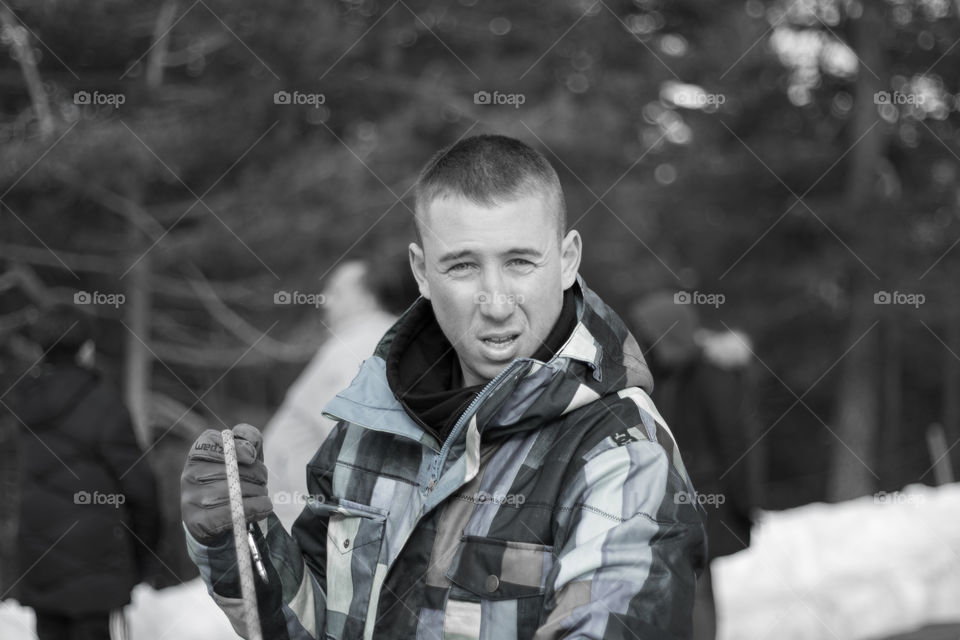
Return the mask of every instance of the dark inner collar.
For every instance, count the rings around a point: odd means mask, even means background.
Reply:
[[[414,307],[394,338],[387,357],[386,372],[388,383],[395,396],[414,420],[440,441],[444,441],[458,418],[485,385],[464,386],[461,366],[455,350],[440,328],[429,301],[424,299]],[[544,362],[549,361],[568,339],[577,323],[575,288],[570,286],[564,293],[560,315],[544,342],[531,357]]]

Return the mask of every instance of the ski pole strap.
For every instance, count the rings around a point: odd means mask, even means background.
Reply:
[[[233,432],[228,428],[221,432],[222,437],[233,532],[243,603],[243,611],[248,640],[262,640],[262,635],[259,617],[250,549],[248,545],[240,479]]]

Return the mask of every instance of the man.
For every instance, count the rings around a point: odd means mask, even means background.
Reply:
[[[749,545],[751,530],[751,511],[759,505],[759,478],[758,455],[762,446],[754,446],[759,435],[754,372],[752,368],[752,354],[746,336],[729,331],[717,333],[700,328],[698,315],[693,305],[676,303],[673,292],[657,292],[641,300],[631,309],[630,318],[642,345],[650,348],[647,352],[657,384],[654,396],[659,409],[675,427],[677,439],[682,445],[687,469],[706,505],[710,560],[743,550]],[[694,640],[713,640],[716,636],[717,619],[710,561],[699,579],[693,618]]]
[[[129,415],[118,393],[92,369],[93,343],[88,337],[84,318],[65,309],[48,310],[31,332],[44,354],[43,363],[25,376],[15,388],[10,410],[22,430],[20,437],[21,494],[18,539],[20,572],[18,601],[36,610],[36,628],[38,640],[115,640],[127,637],[122,607],[129,603],[132,588],[153,571],[158,527],[155,479],[136,441]]]
[[[308,465],[310,500],[289,536],[271,513],[256,429],[244,424],[235,428],[245,483],[245,510],[267,563],[267,581],[257,581],[261,623],[267,638],[646,638],[683,638],[689,635],[695,580],[705,555],[702,511],[686,497],[693,491],[671,437],[648,396],[652,381],[637,345],[619,318],[578,278],[582,240],[576,231],[565,232],[564,200],[557,175],[544,157],[519,141],[498,135],[467,138],[438,154],[424,167],[416,187],[415,220],[419,238],[409,248],[411,266],[422,296],[387,333],[351,385],[324,408],[338,425]],[[190,550],[214,596],[240,633],[244,632],[223,482],[222,457],[215,452],[219,436],[210,430],[197,442],[184,467],[182,508]]]
[[[274,511],[286,529],[290,529],[303,508],[306,495],[305,466],[333,428],[334,422],[322,415],[322,407],[353,380],[362,361],[371,353],[382,336],[396,320],[396,316],[386,310],[371,266],[366,260],[350,260],[342,263],[332,270],[323,291],[324,324],[329,331],[327,340],[289,390],[283,404],[264,430],[264,447],[265,463],[271,478],[270,487]]]

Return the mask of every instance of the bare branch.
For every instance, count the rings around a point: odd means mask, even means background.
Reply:
[[[9,260],[25,262],[33,265],[54,267],[62,269],[65,262],[70,270],[77,271],[101,273],[116,273],[119,267],[118,263],[115,259],[78,253],[65,252],[57,248],[57,257],[53,256],[48,250],[42,248],[4,243],[0,245],[0,255]],[[63,263],[56,258],[62,259]]]
[[[29,42],[29,34],[9,8],[4,3],[0,8],[0,27],[8,35],[14,55],[20,66],[38,121],[42,142],[50,142],[55,129],[55,124],[47,95],[44,90],[32,49]]]
[[[0,292],[17,285],[38,307],[45,307],[55,303],[56,297],[30,267],[15,262],[12,267],[0,279]]]
[[[305,345],[290,345],[276,340],[268,336],[245,320],[223,303],[198,269],[196,277],[188,282],[196,293],[200,301],[214,319],[232,334],[248,345],[254,346],[254,350],[258,351],[276,360],[287,362],[301,362],[305,361],[304,352],[308,351],[312,356],[312,349]]]
[[[152,346],[157,358],[169,365],[175,365],[197,369],[256,368],[275,364],[278,359],[254,349],[248,351],[248,347],[228,347],[176,344],[164,341],[154,340]],[[283,361],[291,364],[304,363],[310,360],[315,353],[315,349],[300,349],[297,354],[298,359],[290,358]]]
[[[31,305],[0,317],[0,336],[5,336],[9,333],[36,321],[39,311],[37,307]]]
[[[61,166],[54,173],[54,177],[66,185],[85,195],[108,211],[119,215],[123,217],[145,235],[155,240],[161,236],[165,231],[163,227],[148,211],[135,201],[120,194],[90,183],[78,173],[65,166]]]
[[[167,0],[162,6],[154,23],[153,46],[147,59],[145,79],[149,91],[153,92],[162,85],[163,77],[163,72],[168,54],[169,32],[176,14],[177,4],[176,0]]]

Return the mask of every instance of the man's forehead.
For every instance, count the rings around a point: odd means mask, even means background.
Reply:
[[[417,222],[421,227],[430,226],[443,228],[469,226],[476,229],[485,229],[493,226],[502,227],[505,222],[518,229],[528,225],[538,225],[538,229],[543,229],[544,219],[557,221],[559,216],[551,199],[548,194],[538,193],[525,194],[487,203],[474,201],[460,194],[450,194],[434,198],[417,212]]]
[[[462,199],[445,199],[432,202],[422,223],[421,234],[424,242],[437,252],[461,254],[468,252],[505,254],[510,253],[545,253],[557,237],[555,216],[548,211],[546,203],[536,197],[522,197],[510,201],[488,207]]]

